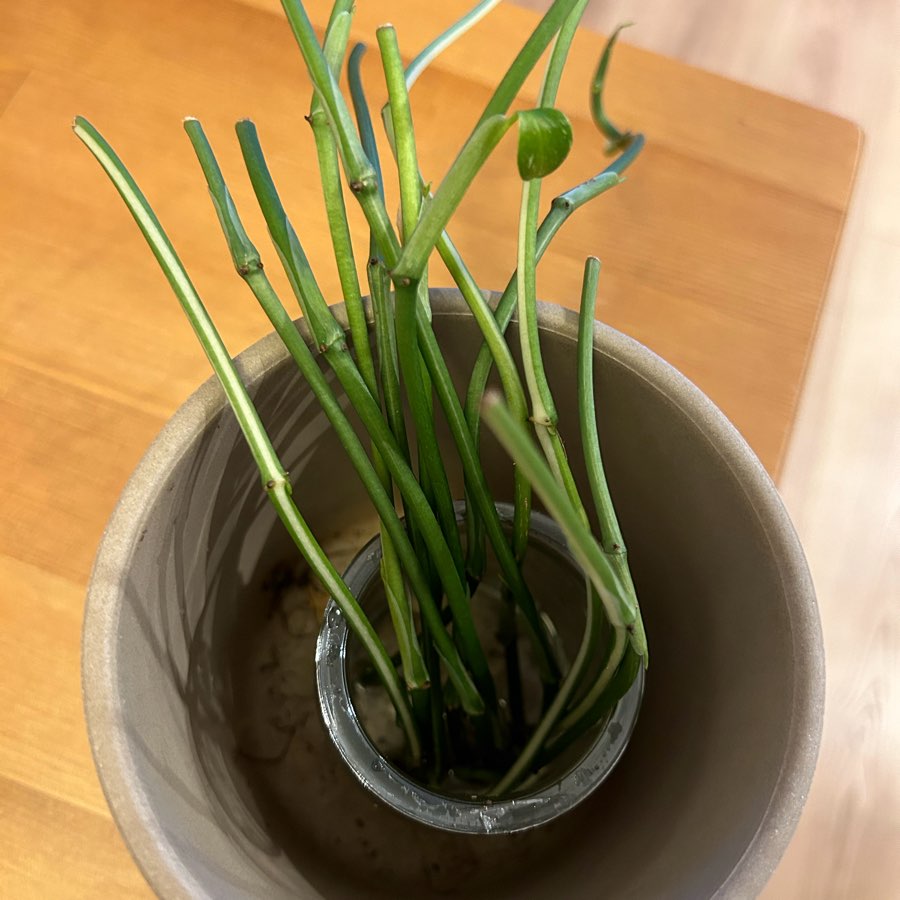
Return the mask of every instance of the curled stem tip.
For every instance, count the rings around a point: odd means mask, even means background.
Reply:
[[[605,112],[603,95],[606,82],[606,77],[614,47],[622,30],[631,26],[632,22],[625,22],[616,27],[608,39],[600,58],[590,89],[590,107],[593,120],[600,131],[607,139],[606,153],[609,155],[627,148],[635,138],[631,131],[623,131],[613,124],[607,116]]]

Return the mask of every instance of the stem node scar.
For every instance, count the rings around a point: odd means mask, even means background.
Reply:
[[[288,474],[286,471],[279,476],[268,479],[265,483],[265,490],[269,493],[273,492],[281,486],[285,486],[290,494],[291,487],[288,478]]]
[[[255,272],[262,271],[264,266],[259,258],[253,258],[240,263],[236,267],[237,271],[241,276],[245,278]]]
[[[366,167],[358,174],[349,177],[349,185],[351,192],[360,197],[377,194],[379,191],[379,179],[377,174],[370,167]]]

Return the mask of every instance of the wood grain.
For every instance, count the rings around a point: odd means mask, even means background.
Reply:
[[[235,353],[268,330],[230,266],[179,118],[188,113],[202,117],[251,234],[266,233],[240,165],[232,123],[249,112],[256,120],[273,169],[328,296],[337,297],[337,276],[325,252],[324,217],[311,168],[315,156],[303,116],[309,97],[302,66],[275,0],[231,1],[63,0],[55,4],[18,4],[5,11],[0,43],[0,159],[4,188],[0,195],[0,411],[5,437],[0,451],[0,606],[5,626],[0,639],[8,674],[0,686],[0,834],[8,851],[0,862],[0,896],[128,896],[147,893],[110,821],[90,759],[81,717],[78,654],[82,597],[93,553],[116,496],[156,430],[207,373],[206,364],[152,259],[96,165],[68,130],[74,112],[85,114],[107,134],[150,197]],[[773,473],[781,464],[852,184],[859,143],[857,127],[838,117],[625,45],[614,63],[610,113],[648,133],[650,148],[626,184],[567,226],[540,270],[540,295],[574,307],[584,255],[598,252],[605,261],[599,315],[657,350],[699,384],[733,419]],[[534,25],[534,13],[507,6],[421,78],[413,97],[424,171],[439,178],[515,47]],[[517,185],[507,177],[510,148],[502,148],[462,210],[453,235],[485,287],[504,284],[513,265]],[[551,178],[546,195],[593,174],[602,165],[600,145],[586,117],[585,86],[602,44],[599,34],[579,34],[560,99],[576,130],[576,149],[563,174]],[[416,0],[359,5],[353,37],[372,39],[372,27],[386,17],[397,23],[405,52],[410,55],[466,5],[453,0],[423,16]],[[372,53],[364,70],[374,98],[380,97],[378,63]],[[314,22],[324,22],[326,3],[309,3]],[[522,93],[525,102],[536,93],[534,78]]]
[[[27,898],[64,897],[91,900],[102,897],[127,898],[152,896],[138,869],[127,856],[114,824],[107,814],[96,814],[4,777],[0,777],[0,808],[4,809],[0,822],[0,842],[4,848],[4,862],[0,870],[0,895],[21,900]]]
[[[71,277],[61,280],[56,268],[34,271],[35,287],[58,311],[48,323],[40,304],[13,301],[13,330],[0,341],[0,349],[27,354],[28,362],[61,369],[151,402],[151,398],[181,399],[201,376],[205,365],[190,341],[167,342],[164,356],[142,353],[142,341],[186,331],[178,308],[162,290],[154,262],[131,233],[90,158],[64,128],[77,108],[103,128],[151,198],[232,346],[238,350],[268,329],[232,273],[178,118],[185,109],[203,118],[253,233],[264,233],[239,162],[231,124],[252,109],[279,184],[299,214],[298,225],[329,296],[337,296],[337,279],[324,242],[324,219],[313,172],[313,149],[302,117],[308,97],[290,34],[278,17],[241,6],[195,1],[187,18],[177,4],[136,2],[101,15],[91,0],[69,0],[67,18],[48,13],[38,28],[22,10],[7,24],[25,65],[50,57],[20,90],[7,112],[0,151],[9,169],[7,205],[30,258],[44,258],[51,246]],[[616,71],[613,110],[650,134],[650,149],[629,183],[580,214],[542,266],[541,295],[575,307],[584,256],[597,252],[606,263],[599,314],[662,354],[702,387],[737,424],[772,472],[778,469],[847,197],[858,144],[855,127],[815,111],[624,47]],[[441,174],[483,103],[502,60],[486,51],[490,32],[478,30],[462,64],[459,50],[422,79],[415,95],[423,171]],[[517,183],[506,176],[512,149],[509,145],[489,165],[463,209],[453,234],[485,286],[504,285],[513,264]],[[578,42],[560,100],[574,120],[578,140],[571,162],[546,186],[548,195],[594,173],[602,164],[599,140],[586,117],[584,90],[602,43],[598,36],[585,33]],[[494,25],[511,46],[525,35],[534,17],[510,7]],[[409,46],[420,46],[428,29],[409,1],[394,0],[390,11],[409,24]],[[69,340],[82,315],[94,320],[100,353]],[[148,302],[155,304],[149,333],[121,326],[137,320]],[[369,33],[371,6],[361,8],[356,37]],[[35,146],[53,154],[54,167],[36,166]],[[377,85],[377,63],[373,54],[365,74]],[[129,27],[134,16],[146,23],[137,33]],[[714,366],[706,365],[709,347],[716,348]],[[57,212],[49,223],[43,212],[51,205]],[[715,238],[716,254],[701,252]],[[41,342],[27,340],[40,329]]]

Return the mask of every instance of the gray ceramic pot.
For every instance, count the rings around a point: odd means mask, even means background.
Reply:
[[[648,350],[607,327],[595,327],[596,387],[607,470],[626,538],[652,650],[643,707],[631,745],[611,779],[560,824],[525,833],[525,841],[481,836],[450,844],[434,844],[430,829],[384,820],[395,859],[376,858],[364,817],[341,818],[357,800],[329,799],[343,776],[335,761],[311,754],[274,799],[249,774],[241,741],[234,654],[253,641],[245,608],[260,597],[262,580],[288,549],[219,388],[209,381],[182,407],[153,444],[123,493],[99,548],[88,596],[84,631],[83,672],[86,713],[97,768],[115,818],[135,858],[154,889],[164,897],[357,897],[361,896],[576,897],[748,897],[760,889],[779,860],[798,819],[814,769],[822,722],[823,654],[815,598],[801,549],[772,483],[739,434],[698,390]],[[238,363],[294,479],[298,502],[317,534],[340,531],[367,515],[367,502],[334,437],[276,338],[268,337],[241,355]],[[575,421],[576,316],[557,307],[541,308],[544,356],[564,428]],[[467,378],[477,345],[477,329],[455,292],[433,290],[434,324],[454,377]],[[481,454],[498,499],[510,496],[509,464],[488,435]],[[295,708],[285,733],[287,752],[310,720]],[[256,760],[264,768],[285,761],[282,753]],[[283,812],[293,796],[296,818],[285,825]]]

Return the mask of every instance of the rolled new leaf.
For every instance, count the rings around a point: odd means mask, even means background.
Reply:
[[[571,126],[565,114],[554,108],[540,108],[522,111],[518,115],[519,135],[517,149],[517,164],[520,176],[524,181],[544,177],[559,167],[566,158],[571,148],[573,139]]]
[[[395,283],[418,280],[437,241],[474,179],[503,137],[515,125],[519,125],[519,172],[526,181],[541,177],[560,165],[568,154],[572,141],[571,127],[561,111],[549,108],[539,108],[506,115],[494,115],[481,123],[463,146],[434,195],[423,205],[418,224],[403,247],[400,257],[392,272]]]

